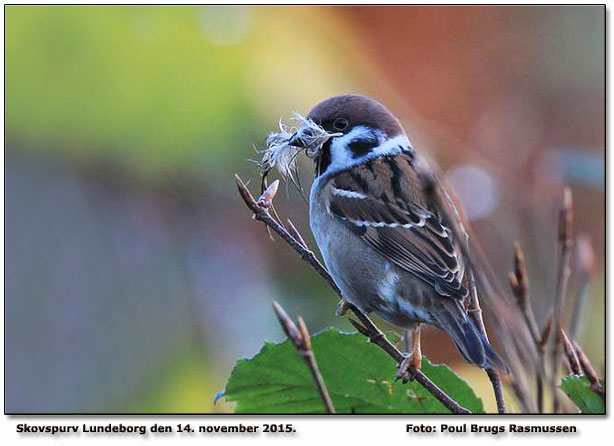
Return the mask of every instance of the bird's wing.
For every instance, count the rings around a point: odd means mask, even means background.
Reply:
[[[432,286],[440,295],[463,299],[469,294],[464,283],[464,265],[460,250],[454,240],[451,231],[444,225],[436,210],[429,209],[422,196],[410,155],[403,154],[398,156],[377,158],[340,173],[332,179],[329,211],[335,217],[340,219],[369,245],[394,264]]]

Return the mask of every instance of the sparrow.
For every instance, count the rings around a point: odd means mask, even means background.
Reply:
[[[432,325],[446,332],[466,361],[484,369],[492,368],[507,371],[506,365],[465,311],[465,302],[469,297],[468,268],[455,235],[444,223],[441,212],[430,204],[422,191],[416,171],[416,151],[399,121],[388,109],[375,100],[359,95],[343,95],[330,98],[315,106],[289,140],[290,146],[305,148],[314,161],[314,177],[309,196],[310,226],[327,269],[346,300],[366,313],[376,313],[389,323],[404,328],[413,333],[412,350],[401,367],[405,372],[411,367],[419,369],[421,364],[420,329],[422,324]],[[314,125],[327,136],[318,140],[319,148],[314,150],[312,134]]]

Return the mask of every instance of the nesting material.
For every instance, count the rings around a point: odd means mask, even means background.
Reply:
[[[279,123],[280,131],[271,133],[267,139],[267,150],[265,148],[261,163],[262,170],[266,173],[271,169],[275,167],[285,179],[295,180],[297,166],[296,159],[300,152],[305,151],[306,155],[312,158],[316,156],[324,143],[331,137],[341,135],[338,133],[329,133],[313,121],[302,116],[295,111],[291,120],[296,124],[288,126],[281,119]],[[290,144],[292,137],[294,144],[300,144],[300,146]]]

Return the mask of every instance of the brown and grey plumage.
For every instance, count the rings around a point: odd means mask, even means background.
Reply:
[[[464,309],[464,302],[468,295],[466,265],[454,235],[443,223],[437,210],[430,207],[423,197],[414,168],[415,152],[400,123],[386,108],[374,100],[359,95],[346,95],[332,98],[320,103],[309,113],[308,118],[335,136],[326,141],[315,156],[315,175],[310,196],[310,219],[311,227],[328,269],[346,299],[366,312],[375,312],[393,324],[410,329],[422,323],[434,325],[447,332],[465,359],[480,367],[506,370],[506,366],[480,331],[468,317]]]

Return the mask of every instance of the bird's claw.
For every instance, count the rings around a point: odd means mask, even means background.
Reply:
[[[398,370],[395,376],[395,381],[401,379],[404,384],[411,381],[415,378],[415,373],[421,370],[421,363],[422,359],[420,355],[415,352],[412,352],[405,357],[397,366]]]
[[[341,299],[338,304],[335,313],[338,316],[344,316],[350,308],[350,304],[347,300],[343,299]]]

